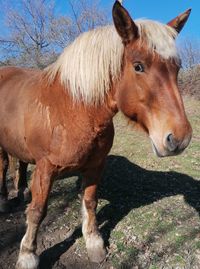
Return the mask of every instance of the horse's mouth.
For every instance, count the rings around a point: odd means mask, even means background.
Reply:
[[[164,155],[160,154],[160,153],[157,149],[157,148],[154,143],[152,139],[151,140],[152,149],[154,153],[157,157],[166,157]]]

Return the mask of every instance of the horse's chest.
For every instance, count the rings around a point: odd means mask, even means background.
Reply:
[[[62,126],[57,126],[54,130],[52,136],[50,147],[50,157],[51,161],[59,166],[63,167],[67,167],[72,169],[81,167],[92,160],[96,159],[96,155],[100,158],[105,155],[104,152],[107,151],[107,148],[111,149],[110,148],[112,137],[110,134],[110,126],[103,127],[105,128],[96,127],[71,129],[65,128]]]

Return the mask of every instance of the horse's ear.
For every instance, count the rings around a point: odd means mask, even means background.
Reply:
[[[189,16],[191,12],[191,9],[186,10],[184,13],[183,13],[178,16],[169,22],[168,23],[167,25],[172,27],[173,28],[179,33],[181,31],[185,24],[188,19]]]
[[[123,7],[119,1],[115,1],[115,4],[114,4],[112,13],[113,17],[114,24],[116,29],[118,33],[121,37],[123,42],[125,45],[129,43],[133,40],[138,37],[138,28],[130,16],[127,10]]]

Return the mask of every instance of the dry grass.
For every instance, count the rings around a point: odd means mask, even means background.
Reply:
[[[184,95],[189,95],[194,97],[200,100],[200,90],[199,92],[200,86],[200,65],[198,65],[190,69],[185,70],[181,70],[179,74],[179,83],[181,91]]]

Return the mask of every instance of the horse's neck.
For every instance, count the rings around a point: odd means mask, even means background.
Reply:
[[[88,120],[92,121],[94,125],[102,126],[108,124],[112,121],[113,116],[117,113],[117,109],[116,104],[113,98],[112,94],[108,95],[105,100],[101,105],[88,105],[78,101],[74,101],[69,91],[63,87],[57,78],[52,84],[45,87],[42,87],[41,102],[45,105],[54,109],[60,117],[66,117],[70,114],[73,121],[73,116],[75,121],[78,117],[80,121]]]

